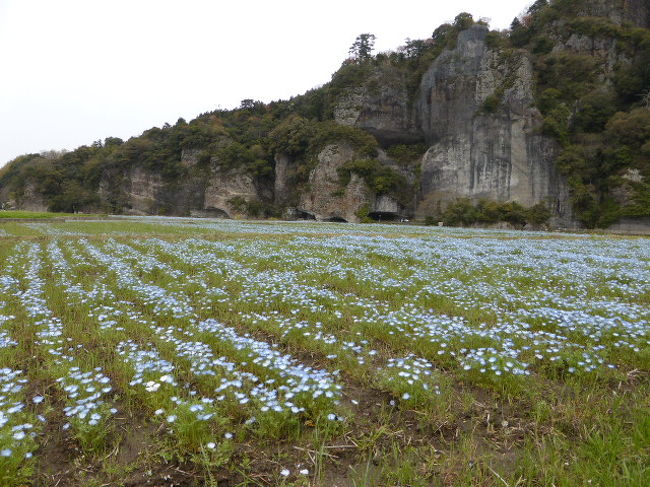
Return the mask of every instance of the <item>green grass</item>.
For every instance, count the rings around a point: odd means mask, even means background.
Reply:
[[[107,215],[91,214],[58,213],[52,212],[38,212],[18,210],[0,210],[0,219],[42,219],[65,218],[69,217],[82,218],[94,218]]]

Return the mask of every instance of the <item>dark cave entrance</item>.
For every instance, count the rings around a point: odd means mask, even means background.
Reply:
[[[396,213],[392,212],[369,212],[368,217],[378,222],[396,222],[401,220],[401,216]]]
[[[326,222],[344,223],[348,223],[348,221],[343,218],[335,216],[324,220]]]
[[[306,211],[296,209],[294,215],[296,219],[301,220],[316,220],[316,218],[313,214]]]
[[[218,218],[231,219],[230,215],[224,210],[219,208],[212,207],[208,207],[201,211],[202,216],[213,218]]]

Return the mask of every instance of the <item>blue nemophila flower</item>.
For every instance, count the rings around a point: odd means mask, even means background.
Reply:
[[[229,244],[192,238],[172,243],[153,238],[130,246],[111,239],[102,244],[81,240],[63,253],[55,240],[46,246],[56,285],[63,290],[71,306],[84,306],[100,333],[119,333],[121,341],[116,350],[133,371],[130,384],[162,418],[194,416],[200,421],[211,421],[224,401],[243,409],[246,415],[261,412],[300,415],[313,409],[331,412],[341,395],[334,367],[356,363],[396,397],[409,402],[428,394],[440,394],[435,367],[455,368],[470,380],[522,378],[550,369],[577,375],[615,365],[606,363],[619,353],[641,354],[649,344],[647,308],[634,301],[650,289],[647,274],[648,244],[623,241],[604,242],[588,237],[557,241],[528,239],[526,234],[448,230],[412,229],[417,238],[385,238],[395,227],[374,226],[371,235],[361,226],[347,235],[334,225],[323,226],[332,236],[318,239],[307,237],[315,229],[294,224],[197,223],[206,228],[226,228],[240,233],[300,234],[278,244],[261,239]],[[0,291],[22,303],[38,344],[58,368],[69,421],[98,425],[107,415],[110,381],[100,370],[74,367],[81,346],[65,336],[65,324],[47,307],[45,268],[40,244],[28,242],[17,249],[21,259],[6,262],[17,271],[0,276]],[[316,350],[327,359],[327,371],[309,367],[271,342],[207,317],[217,304],[237,313],[234,303],[242,303],[247,310],[238,314],[242,326],[276,335],[278,342]],[[10,437],[32,434],[15,419],[31,409],[20,374],[4,381],[0,371],[0,395],[11,393],[11,400],[0,399],[0,428],[6,428]],[[98,265],[108,269],[117,282],[100,278],[93,284],[76,282],[74,265]],[[324,274],[364,288],[364,296],[323,286],[319,278]],[[155,345],[132,341],[128,331],[134,326],[146,328],[166,350],[162,357]],[[17,345],[3,325],[14,319],[0,310],[0,348]],[[459,312],[448,316],[428,305],[442,298]],[[196,380],[208,385],[213,397],[205,398],[188,384]],[[466,320],[464,313],[489,313],[489,324]],[[396,348],[417,350],[419,355],[386,359]],[[389,257],[396,265],[390,273],[371,256]],[[403,302],[382,300],[391,293],[399,293]],[[120,291],[132,296],[133,303],[118,300]],[[273,262],[262,271],[250,262]],[[179,361],[188,366],[191,380],[186,380],[185,366],[177,370]],[[481,239],[448,238],[479,234]],[[149,317],[137,309],[144,305]],[[212,286],[218,276],[220,288]],[[490,269],[490,280],[482,278]]]

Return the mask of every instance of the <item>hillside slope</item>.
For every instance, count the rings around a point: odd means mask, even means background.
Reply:
[[[566,227],[605,227],[615,224],[645,224],[650,214],[650,8],[644,0],[538,0],[524,17],[514,21],[510,32],[495,32],[463,13],[452,23],[437,28],[430,39],[411,41],[396,51],[348,59],[325,86],[289,100],[265,104],[246,99],[238,110],[209,112],[192,121],[154,128],[125,142],[112,137],[64,154],[34,154],[18,157],[0,172],[0,200],[18,208],[63,211],[101,210],[115,213],[268,217],[295,217],[351,221],[413,217],[456,224],[508,222],[517,225],[551,223]]]

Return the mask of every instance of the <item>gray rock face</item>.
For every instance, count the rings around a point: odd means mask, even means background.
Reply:
[[[416,216],[423,217],[439,211],[451,200],[461,197],[502,201],[517,201],[526,207],[542,202],[555,212],[556,222],[567,226],[571,220],[568,188],[555,169],[554,161],[560,149],[553,139],[541,135],[542,116],[534,106],[534,73],[531,59],[523,52],[507,59],[486,46],[487,28],[479,24],[459,34],[456,49],[444,51],[433,63],[423,77],[414,102],[409,101],[405,81],[393,66],[379,68],[362,87],[353,89],[341,100],[335,114],[339,123],[357,126],[374,134],[382,144],[405,143],[424,139],[430,147],[420,162],[420,193],[414,204]],[[489,97],[497,97],[500,106],[489,113],[483,105]],[[393,165],[380,150],[379,159],[383,164]],[[410,182],[415,182],[415,175],[404,174]]]
[[[19,204],[14,204],[17,202],[12,202],[11,206],[15,206],[19,207],[24,210],[28,211],[32,211],[39,212],[47,211],[47,205],[43,197],[36,189],[33,184],[27,184]]]
[[[396,219],[413,214],[413,207],[405,207],[393,196],[386,194],[378,194],[369,188],[365,180],[352,172],[349,183],[342,189],[340,182],[339,169],[347,162],[355,159],[355,151],[346,143],[327,145],[318,156],[318,163],[311,172],[309,178],[309,190],[301,196],[300,204],[293,213],[294,218],[298,215],[309,215],[318,220],[344,220],[348,222],[359,222],[361,211],[376,219]],[[395,162],[389,159],[383,151],[379,150],[379,161],[399,172],[405,173],[406,180],[412,180],[415,176],[400,169]]]
[[[291,189],[289,183],[289,175],[290,169],[293,164],[293,162],[287,154],[283,153],[277,153],[275,156],[275,169],[274,192],[274,200],[276,204],[283,205],[287,204],[291,197]]]
[[[516,201],[528,207],[541,202],[549,204],[560,218],[570,220],[570,208],[567,187],[555,170],[554,161],[559,149],[554,141],[541,135],[542,116],[534,106],[533,90],[534,76],[530,59],[522,54],[506,63],[500,60],[497,52],[488,49],[485,42],[487,28],[476,26],[459,34],[456,50],[446,51],[435,61],[422,80],[415,115],[426,140],[432,145],[422,159],[421,200],[417,213],[422,216],[429,214],[450,200],[458,197],[481,198],[499,201]],[[489,96],[497,96],[502,93],[499,107],[491,114],[482,107]]]
[[[592,56],[600,62],[603,67],[602,73],[600,74],[601,80],[609,88],[613,89],[613,84],[611,80],[611,75],[619,64],[628,64],[631,60],[629,56],[620,51],[617,47],[619,43],[616,39],[600,38],[593,38],[589,36],[577,34],[573,34],[566,40],[557,39],[557,43],[553,49],[554,53],[568,51],[579,54]]]
[[[638,27],[650,28],[650,3],[646,0],[591,0],[584,2],[580,9],[579,16],[592,16],[605,17],[618,24],[629,23]]]
[[[202,178],[191,174],[182,181],[172,184],[164,180],[160,174],[140,167],[135,167],[129,171],[120,179],[121,187],[116,191],[120,193],[119,199],[123,205],[123,211],[128,214],[141,215],[158,214],[183,216],[188,215],[193,208],[201,208],[203,195],[204,185]],[[100,185],[99,196],[102,201],[107,201],[115,197],[116,190],[113,186],[115,181],[104,180]]]
[[[201,171],[190,169],[185,177],[178,181],[173,182],[165,181],[160,174],[140,167],[133,168],[118,178],[114,175],[111,179],[104,179],[100,184],[99,195],[101,200],[106,203],[117,198],[121,203],[123,211],[128,214],[143,215],[155,214],[229,217],[244,216],[242,208],[238,205],[233,205],[233,199],[238,198],[242,201],[256,201],[262,196],[269,197],[269,191],[260,191],[255,185],[252,176],[239,171],[225,171],[216,163],[212,163],[210,169]],[[184,160],[191,160],[191,155]]]
[[[421,135],[414,123],[409,104],[407,85],[404,73],[394,66],[390,65],[383,65],[376,68],[364,86],[352,89],[339,102],[334,110],[334,118],[339,124],[359,127],[373,134],[380,142],[387,144],[398,142],[402,143],[421,140]]]
[[[138,215],[144,215],[157,213],[156,209],[160,194],[165,191],[165,185],[160,175],[140,168],[134,168],[126,179],[128,186],[124,189],[127,195],[130,208],[128,213]]]
[[[387,213],[396,215],[400,215],[403,211],[400,204],[392,197],[388,195],[379,195],[375,200],[372,208],[372,212],[379,213]]]
[[[237,198],[247,201],[255,201],[259,199],[259,194],[257,189],[251,176],[238,171],[223,171],[214,167],[206,188],[203,201],[203,206],[204,210],[212,211],[221,210],[226,217],[245,216],[243,210],[236,205],[233,205],[233,200]]]
[[[318,156],[318,162],[316,166],[311,172],[309,178],[310,190],[302,195],[298,210],[312,215],[318,220],[340,219],[350,222],[358,222],[359,218],[357,214],[362,207],[369,204],[372,200],[373,196],[364,181],[353,173],[345,189],[341,189],[338,170],[347,162],[353,159],[355,154],[353,149],[346,143],[326,145]]]

